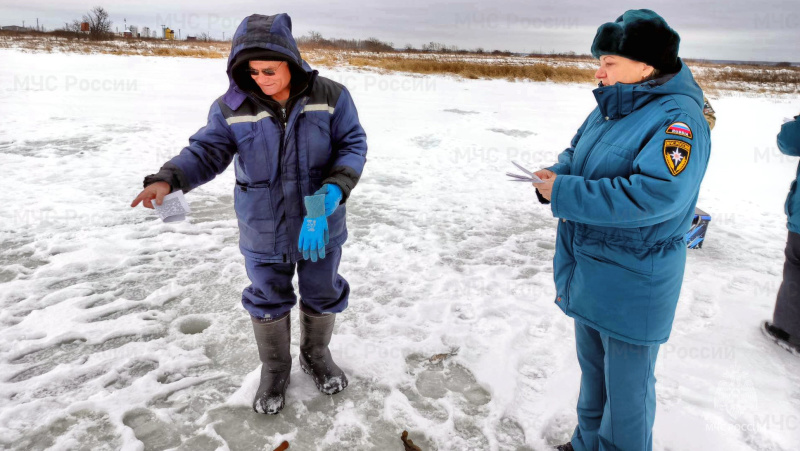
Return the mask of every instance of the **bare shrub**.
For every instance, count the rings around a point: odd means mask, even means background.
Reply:
[[[87,14],[83,16],[83,21],[89,23],[89,37],[93,40],[101,40],[109,38],[111,34],[111,27],[112,23],[106,10],[100,6],[96,6]]]

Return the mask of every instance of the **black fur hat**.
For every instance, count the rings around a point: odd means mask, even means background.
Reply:
[[[648,64],[665,74],[679,72],[681,65],[678,55],[680,37],[666,22],[663,18],[653,11],[645,9],[627,11],[614,22],[605,23],[599,27],[591,48],[592,54],[596,59],[603,55],[617,55]]]

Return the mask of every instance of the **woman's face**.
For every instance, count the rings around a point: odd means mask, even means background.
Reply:
[[[641,62],[635,61],[621,56],[611,55],[604,55],[600,57],[600,65],[595,76],[605,86],[611,86],[617,83],[637,83],[641,81],[652,73],[653,67]]]
[[[274,96],[285,91],[288,92],[291,79],[291,74],[288,65],[285,61],[265,61],[251,60],[249,63],[249,71],[252,78],[266,96]]]

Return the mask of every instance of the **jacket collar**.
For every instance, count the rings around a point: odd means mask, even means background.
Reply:
[[[232,80],[228,90],[223,96],[222,100],[227,106],[233,110],[237,110],[248,97],[248,93],[244,91],[235,83]],[[309,77],[306,83],[299,87],[302,89],[293,90],[289,97],[295,97],[301,93],[307,91],[313,84],[318,74],[318,71],[314,70],[309,72]],[[258,97],[254,93],[250,93],[251,96]]]
[[[702,106],[703,93],[695,81],[688,67],[681,62],[681,70],[674,74],[668,74],[653,80],[634,84],[617,83],[611,86],[600,86],[592,91],[601,114],[608,119],[619,119],[628,115],[658,97],[671,94],[686,95],[692,98]]]

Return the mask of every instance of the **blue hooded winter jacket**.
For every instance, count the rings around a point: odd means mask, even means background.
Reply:
[[[286,13],[272,16],[252,15],[244,19],[235,32],[228,62],[229,90],[211,105],[207,125],[190,137],[190,144],[163,166],[160,172],[145,179],[145,185],[162,180],[186,192],[213,179],[233,162],[235,169],[234,205],[240,230],[239,250],[247,257],[265,263],[295,262],[301,258],[297,245],[304,214],[303,198],[316,192],[325,183],[337,184],[343,191],[342,205],[328,219],[330,234],[329,251],[347,239],[345,202],[359,179],[366,161],[367,146],[365,133],[360,124],[355,106],[347,89],[342,85],[320,76],[303,61],[291,32],[291,19]],[[286,59],[292,71],[292,93],[286,110],[260,96],[255,85],[242,87],[250,78],[237,72],[238,68],[246,69],[248,56],[266,53]]]
[[[781,152],[790,156],[800,156],[800,116],[796,116],[794,121],[788,122],[783,125],[777,139],[778,146]],[[788,218],[788,230],[795,233],[800,233],[800,193],[797,192],[797,181],[800,180],[800,165],[798,165],[796,180],[792,182],[785,204],[785,212]]]
[[[710,152],[709,127],[703,115],[703,94],[686,65],[677,73],[639,84],[618,84],[593,90],[598,105],[579,129],[568,148],[558,156],[558,163],[548,169],[558,174],[552,189],[551,208],[554,216],[560,218],[554,262],[554,276],[557,292],[556,304],[568,315],[578,321],[626,342],[643,345],[659,344],[668,341],[685,268],[686,246],[683,239],[691,224],[701,182],[705,174]]]

